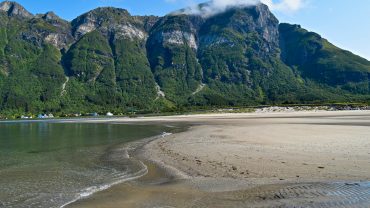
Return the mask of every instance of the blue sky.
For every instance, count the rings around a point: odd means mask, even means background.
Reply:
[[[353,1],[349,0],[284,0],[288,3],[279,5],[279,1],[285,1],[283,0],[265,0],[266,2],[273,1],[277,6],[273,12],[281,22],[300,24],[305,28],[320,34],[331,42],[340,47],[349,50],[370,60],[370,0],[359,0]],[[53,11],[64,19],[71,20],[83,13],[100,6],[111,6],[128,9],[132,14],[139,15],[163,15],[175,10],[182,8],[192,3],[205,2],[201,0],[15,0],[32,13],[44,13],[48,11]],[[299,7],[294,7],[294,9],[283,9],[289,4],[295,5],[300,2]],[[245,1],[243,0],[217,0],[222,2],[233,1]]]

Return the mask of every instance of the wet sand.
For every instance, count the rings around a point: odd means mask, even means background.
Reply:
[[[370,206],[370,128],[370,112],[366,111],[352,112],[301,112],[291,113],[203,115],[128,119],[121,119],[116,122],[182,122],[192,125],[189,130],[152,141],[136,152],[136,157],[145,161],[149,168],[148,175],[138,180],[115,186],[108,190],[96,194],[91,197],[77,202],[71,207],[246,207],[272,207],[281,206],[285,207],[318,206],[328,207],[349,206],[357,207]]]

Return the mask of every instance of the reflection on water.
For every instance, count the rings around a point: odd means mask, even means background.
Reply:
[[[17,122],[13,123],[0,123],[0,207],[4,206],[9,207],[13,206],[18,207],[27,206],[34,207],[38,206],[45,207],[58,207],[80,196],[88,195],[99,189],[105,188],[110,184],[143,174],[146,170],[140,161],[128,158],[122,144],[135,140],[160,134],[172,128],[162,126],[129,125],[117,124],[58,123],[39,122]]]

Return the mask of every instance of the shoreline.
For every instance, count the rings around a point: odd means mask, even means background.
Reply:
[[[86,188],[84,192],[80,193],[80,195],[74,199],[60,206],[61,208],[68,207],[81,200],[83,200],[93,196],[96,193],[104,191],[113,187],[120,184],[131,181],[136,180],[145,176],[148,174],[148,166],[146,161],[144,160],[138,160],[139,164],[144,167],[143,169],[133,175],[129,176],[118,181],[115,181],[109,184],[106,184],[99,187],[94,186]],[[163,132],[161,134],[154,136],[146,138],[141,139],[137,141],[130,142],[120,147],[120,151],[125,150],[122,153],[126,154],[128,158],[133,157],[136,159],[135,154],[135,152],[147,143],[157,139],[162,138],[166,136],[171,135],[171,133]]]
[[[148,165],[148,160],[140,157],[136,152],[140,150],[146,144],[157,139],[163,138],[167,136],[172,135],[172,133],[162,132],[161,134],[150,137],[145,138],[130,142],[119,147],[119,151],[122,151],[122,154],[124,154],[129,158],[134,158],[140,165],[145,167],[136,173],[120,180],[112,182],[113,183],[103,185],[98,187],[94,186],[86,188],[84,192],[80,193],[80,195],[74,199],[62,205],[61,208],[68,207],[79,201],[90,198],[95,194],[109,189],[120,184],[121,184],[142,178],[149,174]],[[178,127],[179,129],[184,128],[182,127]]]
[[[347,112],[366,111],[370,111],[370,106],[361,104],[357,104],[349,104],[343,105],[339,104],[327,105],[299,105],[283,106],[285,105],[277,106],[241,107],[235,107],[214,109],[210,110],[198,111],[191,111],[179,113],[174,112],[172,113],[147,114],[139,114],[132,117],[127,115],[109,116],[83,116],[61,117],[40,118],[32,117],[10,119],[6,118],[0,118],[0,123],[15,122],[23,121],[26,122],[40,122],[47,121],[45,122],[70,121],[72,120],[77,122],[81,120],[93,120],[112,119],[110,120],[119,119],[148,118],[164,117],[181,116],[205,115],[209,115],[236,114],[266,114],[283,113],[326,112]]]
[[[318,184],[314,191],[339,184],[358,184],[362,187],[362,181],[366,185],[370,179],[368,175],[370,171],[368,163],[370,156],[367,147],[370,147],[370,142],[365,139],[370,136],[367,130],[369,126],[370,111],[328,112],[301,112],[257,114],[258,113],[189,115],[165,117],[122,119],[115,119],[113,122],[133,122],[188,123],[191,127],[186,131],[173,134],[167,137],[151,140],[138,150],[137,156],[165,171],[167,176],[172,179],[166,182],[174,185],[169,186],[158,184],[155,188],[160,194],[152,196],[153,192],[151,184],[137,184],[140,179],[117,185],[109,189],[77,202],[71,207],[97,207],[107,205],[117,207],[126,203],[121,196],[131,192],[131,188],[140,189],[147,200],[159,203],[153,198],[160,198],[163,193],[176,190],[181,193],[176,199],[166,202],[174,205],[181,204],[183,198],[211,197],[216,192],[221,198],[229,194],[234,198],[241,192],[248,195],[251,190],[265,189],[269,191],[278,188],[308,184],[313,187]],[[279,135],[290,134],[294,136],[280,137],[278,141],[269,138]],[[107,197],[114,200],[114,204],[106,202]],[[272,200],[264,203],[273,204],[278,201]],[[311,134],[313,138],[306,138],[304,134]],[[101,120],[98,122],[112,122],[111,120]],[[184,189],[191,192],[185,195]],[[362,140],[356,142],[356,136]],[[133,197],[141,202],[140,197]],[[248,132],[257,132],[249,135]],[[316,142],[320,145],[310,144]]]

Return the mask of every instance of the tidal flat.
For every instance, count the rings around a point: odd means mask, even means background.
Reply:
[[[370,111],[339,111],[337,112],[306,112],[251,114],[217,114],[127,119],[116,119],[120,121],[138,123],[167,123],[167,125],[182,123],[190,126],[188,130],[149,141],[135,151],[134,157],[144,162],[148,168],[148,174],[141,178],[117,185],[71,204],[71,207],[342,207],[370,207]]]

